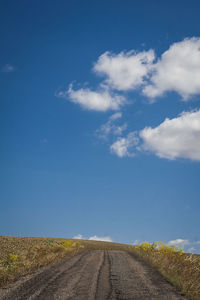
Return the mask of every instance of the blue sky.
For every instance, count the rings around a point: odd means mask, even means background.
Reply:
[[[199,216],[200,204],[200,71],[200,32],[199,13],[200,5],[198,1],[109,1],[1,1],[0,18],[1,49],[0,64],[0,128],[1,132],[0,161],[1,166],[0,195],[0,226],[2,235],[72,237],[81,235],[85,238],[109,238],[117,242],[132,243],[136,241],[171,241],[193,252],[200,252]]]

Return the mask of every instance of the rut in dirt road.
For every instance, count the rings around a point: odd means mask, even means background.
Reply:
[[[166,300],[164,299],[172,300],[187,299],[178,294],[176,290],[155,270],[139,259],[123,251],[107,251],[97,250],[82,253],[58,263],[54,266],[50,266],[38,271],[34,274],[18,282],[12,287],[4,291],[0,289],[0,299],[5,300],[30,300],[34,299],[45,300],[61,299],[62,300],[72,299],[83,300],[105,300],[109,299],[144,300],[153,299]]]

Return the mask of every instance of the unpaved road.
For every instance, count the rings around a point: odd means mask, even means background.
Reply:
[[[84,300],[129,299],[131,300],[136,299],[140,300],[157,299],[164,300],[187,299],[178,294],[176,290],[155,270],[138,258],[123,251],[107,251],[97,250],[82,253],[51,266],[46,267],[30,275],[19,281],[7,290],[0,290],[0,299],[11,300],[30,300],[34,299],[47,300],[59,299],[63,300],[70,299]]]

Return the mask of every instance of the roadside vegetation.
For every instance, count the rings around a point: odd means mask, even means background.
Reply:
[[[141,257],[154,267],[170,282],[174,285],[184,294],[192,300],[200,300],[200,255],[186,254],[183,250],[176,247],[169,247],[165,244],[161,242],[157,242],[152,244],[145,242],[139,245],[135,246],[123,244],[107,242],[84,240],[50,238],[8,237],[2,236],[0,239],[0,287],[6,287],[9,283],[14,281],[24,275],[29,274],[40,267],[50,264],[52,264],[67,257],[70,257],[82,251],[91,250],[123,250]]]
[[[21,277],[21,276],[29,274],[40,267],[47,265],[51,263],[54,263],[67,257],[70,257],[82,251],[89,250],[127,250],[132,248],[132,246],[121,244],[106,242],[92,241],[80,240],[52,238],[19,237],[12,237],[0,236],[0,287],[6,287],[8,283],[15,281]]]
[[[184,253],[183,249],[180,249],[174,246],[168,246],[162,242],[158,242],[151,244],[147,242],[143,242],[142,244],[133,247],[133,252],[140,256],[152,265],[170,282],[175,286],[178,287],[181,292],[193,300],[200,300],[200,256],[198,255]]]
[[[16,280],[23,275],[29,274],[40,267],[47,265],[47,264],[56,262],[62,258],[69,257],[75,254],[79,251],[83,250],[84,246],[79,242],[71,240],[63,239],[41,238],[36,238],[4,237],[0,237],[0,287],[4,287],[8,283]]]

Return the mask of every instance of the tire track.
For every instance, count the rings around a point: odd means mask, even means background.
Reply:
[[[74,288],[81,279],[81,278],[86,271],[85,269],[86,269],[88,265],[94,254],[87,253],[87,255],[83,257],[82,257],[73,265],[69,269],[65,269],[63,272],[59,273],[56,277],[52,278],[34,299],[44,300],[47,299],[47,294],[49,300],[57,299],[57,294],[59,299],[60,299],[62,295],[68,298],[72,298],[73,296]]]
[[[95,297],[96,298],[92,298],[96,300],[100,300],[104,299],[106,300],[110,299],[110,297],[112,290],[110,278],[110,263],[108,253],[108,251],[104,251],[104,258],[103,262],[99,271],[99,275],[97,281]]]
[[[110,276],[111,280],[112,292],[110,299],[125,300],[163,300],[182,300],[187,298],[180,295],[173,286],[168,283],[156,270],[142,261],[138,260],[138,258],[131,255],[125,252],[119,251],[109,251],[109,253],[111,264],[111,271]]]
[[[94,293],[94,289],[96,286],[95,282],[96,278],[95,273],[99,274],[98,273],[98,267],[99,269],[98,261],[100,265],[102,264],[103,252],[97,251],[91,251],[93,252],[88,252],[86,256],[85,256],[75,264],[71,268],[66,270],[58,276],[50,281],[46,286],[35,299],[44,300],[48,298],[49,300],[58,299],[86,299],[86,294],[88,294],[87,299],[91,298],[94,299],[92,296]]]
[[[49,266],[47,267],[41,268],[41,273],[39,269],[39,271],[32,275],[30,279],[28,278],[24,283],[23,281],[20,285],[15,288],[11,289],[6,295],[1,298],[0,299],[4,300],[22,300],[33,299],[38,296],[38,295],[42,289],[43,289],[47,286],[50,281],[52,281],[66,271],[66,269],[69,270],[75,265],[79,263],[87,254],[88,256],[88,252],[86,252],[77,255],[69,259],[60,262],[53,266]]]
[[[99,260],[99,264],[97,265],[97,269],[95,274],[94,274],[92,283],[91,288],[91,294],[90,292],[89,296],[88,300],[92,300],[97,298],[97,293],[99,284],[100,276],[100,272],[101,272],[103,267],[105,263],[105,251],[104,251],[102,252],[101,253],[101,259]],[[102,297],[101,299],[103,299]]]
[[[78,254],[71,258],[62,261],[53,266],[43,268],[32,275],[27,277],[27,280],[20,281],[12,288],[8,289],[6,295],[0,291],[0,299],[5,300],[58,300],[56,299],[65,300],[182,300],[187,298],[180,295],[173,286],[172,286],[154,269],[139,258],[126,252],[110,250],[106,251],[100,250],[95,250]]]

